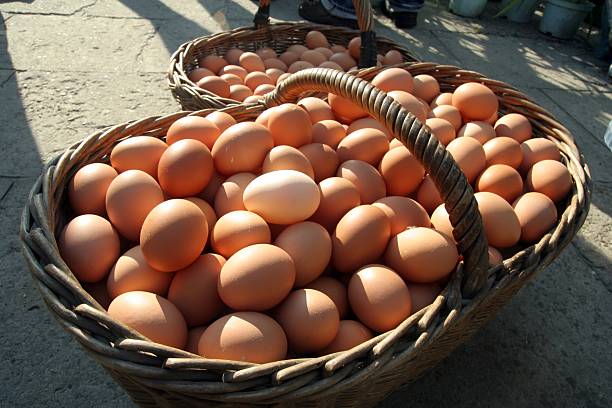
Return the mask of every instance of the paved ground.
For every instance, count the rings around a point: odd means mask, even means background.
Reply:
[[[92,0],[86,1],[50,0],[4,1],[0,1],[0,228],[4,236],[0,243],[0,356],[0,407],[69,406],[122,407],[131,405],[125,394],[52,320],[38,296],[20,256],[17,241],[19,211],[42,162],[61,149],[102,126],[147,115],[173,112],[177,107],[166,88],[164,74],[170,54],[180,43],[201,35],[249,24],[255,7],[251,1],[173,0]],[[525,289],[468,343],[420,381],[389,397],[382,406],[445,407],[612,407],[612,317],[612,217],[612,154],[603,143],[604,128],[612,117],[612,90],[600,68],[582,41],[557,42],[538,33],[535,25],[521,26],[489,18],[470,20],[456,17],[430,3],[421,15],[418,29],[407,32],[393,29],[383,17],[378,21],[379,32],[409,46],[426,60],[459,65],[517,85],[555,114],[573,132],[590,165],[595,183],[594,203],[588,220],[575,241],[551,267]],[[295,2],[274,2],[272,16],[286,20],[298,20]]]

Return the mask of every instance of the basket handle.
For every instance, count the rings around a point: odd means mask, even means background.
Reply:
[[[349,74],[337,70],[321,68],[314,68],[301,71],[293,74],[279,84],[276,89],[264,97],[263,102],[266,108],[289,102],[294,102],[303,92],[312,91],[333,93],[349,100],[364,110],[387,127],[397,139],[401,141],[419,161],[430,175],[442,197],[454,228],[453,234],[464,260],[465,272],[463,287],[463,295],[474,296],[487,282],[488,261],[487,242],[480,213],[472,189],[465,176],[452,157],[432,134],[430,130],[392,98],[368,82]]]
[[[373,28],[374,24],[373,12],[371,4],[369,0],[353,0],[353,3],[357,19],[359,29],[361,33],[361,43],[359,64],[359,68],[364,68],[376,66],[377,62],[377,53],[376,34]],[[256,28],[263,28],[269,26],[270,10],[270,4],[271,0],[260,0],[258,9],[254,17],[253,21]]]

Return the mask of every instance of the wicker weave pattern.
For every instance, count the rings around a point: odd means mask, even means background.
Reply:
[[[423,63],[405,66],[412,74],[427,73],[437,77],[445,89],[451,89],[463,83],[476,80],[485,83],[499,96],[502,110],[522,112],[531,119],[536,135],[547,137],[559,146],[574,181],[573,190],[557,226],[536,244],[521,251],[502,265],[487,270],[482,268],[484,239],[479,215],[474,212],[472,191],[452,159],[424,127],[381,92],[350,75],[323,69],[306,71],[294,76],[264,100],[269,105],[292,99],[305,89],[337,92],[346,97],[359,99],[358,103],[383,120],[425,165],[440,189],[452,217],[466,262],[459,265],[450,282],[433,304],[414,314],[396,328],[349,351],[315,358],[296,359],[261,365],[197,358],[189,353],[149,342],[139,334],[111,319],[81,287],[59,255],[56,238],[65,222],[64,206],[66,186],[72,174],[85,164],[104,159],[118,140],[138,135],[164,136],[171,123],[187,114],[204,116],[211,111],[181,112],[161,117],[151,117],[98,131],[51,161],[33,188],[21,219],[21,238],[24,255],[43,298],[59,323],[79,341],[126,389],[134,401],[143,406],[259,406],[263,405],[360,407],[373,405],[400,385],[414,380],[468,338],[531,277],[554,259],[571,240],[586,217],[590,201],[591,182],[588,170],[566,129],[524,95],[507,85],[455,67]],[[223,109],[240,121],[253,120],[265,107],[261,105],[240,105]],[[360,74],[365,77],[375,74],[374,70]]]

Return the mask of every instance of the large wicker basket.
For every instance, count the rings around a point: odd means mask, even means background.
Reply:
[[[574,188],[563,206],[558,224],[537,243],[520,251],[496,267],[488,268],[487,245],[472,189],[450,155],[419,121],[381,91],[355,76],[327,69],[313,69],[297,73],[284,82],[259,105],[237,105],[223,109],[240,121],[252,120],[267,107],[293,100],[304,91],[332,92],[352,100],[382,122],[413,152],[433,178],[446,204],[463,259],[443,291],[432,304],[411,316],[396,328],[350,350],[320,357],[288,360],[260,365],[241,362],[210,360],[152,342],[111,318],[81,286],[58,253],[57,238],[66,220],[66,185],[76,170],[89,163],[106,159],[116,141],[138,135],[149,135],[162,138],[173,121],[188,115],[205,115],[212,111],[180,112],[162,117],[156,116],[121,124],[98,131],[50,161],[31,191],[21,222],[21,241],[25,258],[43,298],[56,319],[126,389],[133,401],[142,406],[312,406],[367,407],[375,404],[403,384],[413,381],[467,339],[505,303],[524,284],[558,255],[574,236],[586,217],[590,202],[591,182],[587,167],[567,130],[548,113],[510,86],[455,67],[423,63],[405,66],[411,73],[427,73],[436,77],[447,90],[465,82],[480,81],[491,87],[499,97],[502,111],[519,111],[528,116],[534,126],[535,135],[548,138],[556,143],[571,174]]]
[[[172,56],[168,72],[168,85],[174,97],[180,104],[184,110],[195,110],[211,108],[220,108],[241,103],[235,100],[221,97],[209,91],[202,89],[189,79],[188,74],[198,65],[198,59],[211,53],[222,55],[231,48],[238,47],[246,51],[253,51],[261,47],[270,47],[279,53],[284,52],[291,44],[303,44],[307,33],[313,29],[322,32],[332,44],[346,44],[353,38],[361,35],[363,45],[361,50],[360,67],[367,67],[376,65],[376,52],[386,52],[392,49],[399,51],[407,62],[413,62],[418,60],[409,50],[384,37],[376,37],[373,28],[373,13],[369,0],[353,0],[355,7],[359,30],[301,22],[268,23],[269,7],[267,0],[263,0],[255,17],[255,27],[243,27],[232,30],[198,38],[181,45]]]

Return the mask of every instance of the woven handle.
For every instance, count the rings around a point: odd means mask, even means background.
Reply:
[[[348,99],[366,111],[372,116],[386,125],[396,138],[402,142],[419,161],[430,175],[442,197],[454,228],[453,234],[464,259],[465,273],[463,291],[466,296],[473,296],[483,287],[487,280],[488,260],[487,243],[480,214],[472,189],[464,175],[452,157],[432,134],[429,129],[388,95],[368,82],[346,73],[331,69],[315,68],[295,73],[277,86],[276,90],[266,95],[262,103],[269,107],[288,102],[293,102],[305,91],[329,92]]]
[[[361,33],[361,43],[359,64],[359,68],[364,68],[376,66],[377,62],[377,54],[376,35],[373,29],[374,22],[373,15],[373,11],[369,0],[353,0],[353,2],[359,29]],[[260,0],[258,9],[254,18],[254,24],[256,28],[263,28],[269,25],[270,7],[271,0]]]

